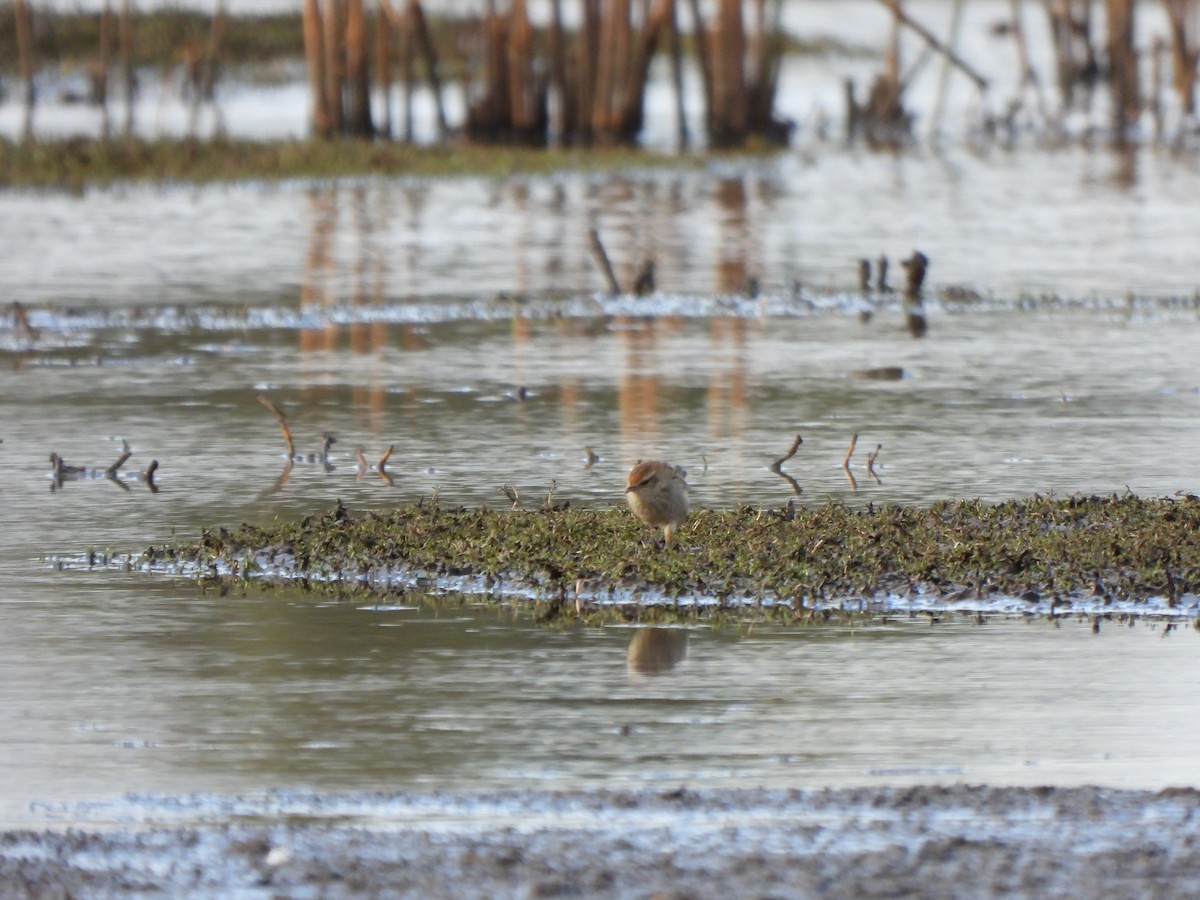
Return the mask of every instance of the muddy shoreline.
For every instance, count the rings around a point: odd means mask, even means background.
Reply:
[[[0,836],[0,880],[10,898],[151,896],[322,897],[809,897],[1192,896],[1200,857],[1200,792],[1189,788],[1150,792],[1094,788],[998,788],[951,785],[802,791],[722,790],[531,792],[480,794],[272,795],[266,798],[157,798],[149,820],[169,809],[185,819],[203,811],[203,821],[6,832]]]

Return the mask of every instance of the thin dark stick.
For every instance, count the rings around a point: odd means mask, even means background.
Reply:
[[[969,64],[943,43],[925,27],[907,15],[900,6],[898,0],[879,0],[884,5],[889,7],[897,21],[909,28],[922,38],[931,48],[940,53],[951,63],[970,78],[979,90],[986,90],[989,82]]]
[[[867,462],[867,472],[875,479],[878,484],[881,484],[881,480],[874,467],[874,465],[882,448],[881,443],[868,455]]]
[[[788,451],[782,456],[776,459],[772,464],[770,468],[779,474],[782,464],[792,458],[796,453],[803,442],[801,434],[797,434],[794,439]]]
[[[13,301],[11,308],[11,312],[15,329],[27,338],[31,340],[36,340],[40,333],[38,329],[31,325],[26,311],[22,304],[18,301]]]
[[[589,230],[589,241],[592,252],[608,282],[610,292],[614,297],[620,294],[621,290],[610,261],[597,231],[595,228]]]
[[[120,468],[129,458],[132,454],[127,450],[121,454],[119,458],[109,467],[105,471],[105,477],[112,479],[116,479]]]
[[[266,395],[258,395],[257,400],[274,415],[277,420],[286,443],[288,460],[291,461],[295,456],[295,447],[291,431],[285,416],[281,409]]]
[[[844,468],[850,469],[849,468],[851,458],[855,450],[858,437],[856,433],[852,437],[850,444],[843,463]]]

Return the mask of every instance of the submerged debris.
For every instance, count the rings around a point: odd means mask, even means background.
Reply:
[[[944,501],[925,507],[825,505],[806,509],[792,502],[780,511],[747,507],[697,511],[680,533],[676,546],[663,551],[625,509],[587,509],[555,504],[505,510],[444,507],[429,501],[355,515],[341,504],[326,514],[267,526],[207,529],[196,544],[151,548],[125,564],[209,578],[297,583],[311,589],[387,593],[416,589],[464,590],[489,596],[561,602],[571,592],[581,610],[657,609],[660,618],[693,617],[705,609],[769,609],[773,615],[811,619],[815,611],[896,612],[896,598],[921,598],[941,608],[1003,612],[1044,611],[1047,615],[1158,612],[1195,617],[1200,581],[1200,499],[1191,495],[1149,499],[1133,496],[1033,498],[990,504],[976,500]]]

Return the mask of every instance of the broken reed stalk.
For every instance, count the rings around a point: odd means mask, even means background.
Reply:
[[[211,24],[206,52],[205,65],[201,87],[200,96],[203,100],[210,103],[214,101],[215,95],[215,87],[218,75],[221,49],[227,25],[228,18],[225,7],[225,0],[216,0]]]
[[[677,141],[679,150],[687,150],[690,145],[690,135],[687,122],[683,75],[683,61],[682,38],[679,27],[676,2],[672,1],[669,5],[668,34],[668,45],[671,69],[671,79],[674,90],[677,122]]]
[[[929,257],[915,249],[910,259],[902,260],[901,264],[906,272],[906,277],[905,299],[909,301],[918,301],[921,297],[922,288],[929,264]]]
[[[1139,91],[1138,65],[1139,61],[1135,43],[1135,0],[1106,0],[1108,47],[1108,55],[1111,72],[1113,131],[1117,143],[1122,144],[1128,139],[1130,128],[1136,123],[1141,107]]]
[[[940,71],[933,109],[930,119],[930,136],[936,139],[940,132],[949,86],[949,81],[952,65],[947,55],[943,54],[942,59],[942,67]],[[952,51],[956,51],[961,33],[965,0],[954,0],[949,29],[949,46]]]
[[[881,293],[889,293],[893,290],[888,283],[887,279],[889,267],[889,261],[886,255],[881,255],[877,262],[877,290]]]
[[[712,87],[710,121],[710,138],[716,146],[725,147],[740,144],[749,132],[749,94],[746,73],[747,42],[741,7],[741,0],[719,0],[713,25],[704,38],[710,45],[710,58],[712,69]]]
[[[589,243],[592,253],[606,278],[611,296],[617,296],[621,294],[620,286],[598,232],[594,227],[589,232]]]
[[[113,23],[111,0],[104,0],[100,15],[98,42],[98,59],[92,75],[92,101],[101,107],[101,138],[106,141],[110,138],[111,132],[110,110],[108,100],[108,92],[109,72],[111,64],[111,50]]]
[[[634,281],[632,293],[640,297],[652,294],[656,291],[655,264],[653,259],[647,258],[643,263]]]
[[[33,112],[35,100],[33,42],[32,16],[27,0],[14,0],[13,11],[18,50],[18,65],[23,88],[23,96],[22,100],[24,109],[22,128],[22,140],[32,140]]]
[[[391,22],[394,17],[389,0],[379,0],[379,12],[376,18],[376,62],[379,92],[381,96],[382,116],[378,129],[378,134],[389,138],[393,136],[394,130],[392,118],[391,99],[393,81],[392,60],[392,29]]]
[[[136,78],[134,64],[134,36],[132,0],[121,0],[119,8],[118,37],[118,44],[123,76],[125,115],[124,131],[127,137],[132,134],[134,119],[134,104],[136,96]]]
[[[302,15],[303,40],[309,84],[311,125],[312,131],[315,136],[322,138],[331,136],[334,128],[324,89],[325,79],[325,59],[322,39],[321,14],[318,0],[303,0]]]
[[[324,77],[321,87],[332,134],[340,132],[345,122],[343,98],[344,62],[342,39],[343,31],[341,19],[341,0],[321,0],[321,46],[323,58],[322,66]]]
[[[876,461],[882,448],[882,444],[878,444],[873,452],[868,454],[867,461],[867,472],[875,479],[878,484],[882,483],[880,478],[874,467]]]
[[[878,0],[890,9],[896,21],[911,30],[925,41],[929,47],[940,54],[970,79],[980,91],[986,90],[989,84],[987,79],[972,66],[939,40],[932,32],[919,22],[912,18],[902,9],[900,0]]]
[[[851,487],[852,491],[857,491],[857,481],[851,469],[850,462],[856,447],[858,435],[854,434],[851,439],[851,441],[843,462],[843,469]]]
[[[18,301],[13,301],[11,308],[11,313],[14,325],[14,329],[31,341],[36,339],[40,336],[40,331],[30,323],[27,312],[22,304]]]
[[[275,416],[287,446],[287,457],[290,463],[295,456],[295,447],[291,430],[283,412],[267,395],[258,395],[257,400]]]
[[[713,65],[707,38],[707,30],[699,0],[688,0],[693,23],[694,43],[696,48],[697,62],[701,75],[705,105],[706,130],[711,135],[713,131],[713,99],[714,95],[713,72]]]
[[[1013,36],[1021,75],[1019,89],[1023,89],[1027,85],[1032,85],[1035,91],[1039,116],[1043,122],[1048,119],[1048,115],[1044,92],[1031,60],[1023,19],[1022,0],[1010,0],[1011,32]]]
[[[1163,57],[1167,49],[1167,44],[1162,38],[1156,38],[1153,43],[1151,53],[1151,82],[1149,104],[1152,119],[1154,123],[1155,142],[1161,142],[1163,137],[1165,128],[1163,102],[1163,82],[1162,77]]]
[[[855,451],[858,435],[854,434],[851,439],[850,444],[845,456],[843,464],[844,468],[849,469],[851,459]]]
[[[105,470],[105,476],[110,479],[117,478],[120,468],[132,455],[131,451],[125,450],[114,463]]]
[[[427,75],[434,100],[439,140],[444,140],[449,131],[446,116],[438,67],[438,56],[420,0],[408,0],[408,22],[416,45],[420,50],[426,64]]]
[[[386,465],[394,449],[394,445],[390,445],[381,457],[377,465],[377,472],[380,477],[386,484],[390,486],[394,485],[394,480],[392,476],[386,469]]]
[[[139,474],[139,478],[148,486],[151,491],[157,493],[158,487],[155,482],[155,474],[159,466],[158,460],[152,460],[146,470]]]
[[[368,67],[367,34],[363,0],[344,0],[346,24],[345,32],[346,75],[344,88],[346,96],[346,104],[344,129],[347,134],[362,138],[372,137],[375,131],[372,118],[370,102],[370,72]]]
[[[862,293],[870,293],[872,288],[871,283],[872,265],[869,259],[864,258],[859,260],[858,268],[859,284],[859,288]]]
[[[491,3],[482,20],[479,38],[481,45],[483,89],[467,108],[466,133],[471,139],[495,143],[512,143],[535,146],[547,143],[549,122],[545,76],[537,71],[533,29],[524,0],[512,0],[508,14],[499,13]]]
[[[409,17],[405,15],[393,19],[393,26],[398,35],[402,84],[403,141],[411,143],[415,140],[414,114],[416,87],[416,69],[415,36],[409,24]]]
[[[794,456],[803,442],[801,434],[796,434],[794,439],[787,452],[773,462],[770,468],[778,474],[783,464]]]
[[[1198,31],[1197,11],[1195,0],[1164,0],[1169,23],[1173,83],[1179,98],[1183,114],[1189,118],[1196,113],[1196,90],[1197,68],[1200,61],[1200,35]]]

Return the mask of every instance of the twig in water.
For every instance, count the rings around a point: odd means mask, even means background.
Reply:
[[[26,310],[20,302],[14,301],[11,306],[11,312],[14,325],[14,329],[31,341],[36,341],[40,333],[38,329],[30,324]]]
[[[867,472],[876,480],[877,484],[882,484],[881,480],[874,467],[874,465],[882,448],[882,444],[878,444],[874,451],[868,454],[867,461]]]
[[[515,487],[508,483],[501,485],[501,489],[512,504],[512,508],[515,509],[520,506],[520,502],[519,493]]]
[[[872,265],[869,259],[864,258],[859,260],[859,288],[862,293],[871,293],[871,279]]]
[[[635,279],[633,286],[633,293],[637,296],[645,296],[654,293],[656,289],[655,270],[655,264],[654,260],[649,258],[643,261],[642,267]]]
[[[788,451],[782,456],[776,459],[771,466],[771,470],[780,473],[782,464],[794,456],[803,442],[801,434],[797,434],[794,439]]]
[[[886,255],[881,255],[877,263],[877,290],[881,293],[891,293],[892,289],[887,282],[889,263],[888,259]]]
[[[365,457],[364,450],[359,446],[355,451],[358,464],[357,471],[357,478],[359,481],[370,467]]]
[[[843,464],[845,468],[849,468],[850,461],[852,456],[855,451],[858,435],[854,434],[851,439],[849,447],[845,456]]]
[[[378,474],[389,486],[395,484],[393,479],[386,469],[386,465],[394,449],[394,445],[390,445],[380,458],[377,467]]]
[[[849,447],[843,462],[843,467],[851,486],[852,490],[857,490],[857,482],[850,466],[850,461],[855,450],[857,442],[858,434],[853,434]]]
[[[52,468],[54,486],[61,488],[66,480],[74,480],[88,475],[88,469],[84,466],[75,466],[66,464],[64,459],[52,451],[49,458]]]
[[[620,287],[607,254],[601,240],[597,230],[593,228],[589,230],[589,241],[591,249],[608,283],[611,295],[616,296],[621,293]]]
[[[598,455],[589,447],[585,446],[584,449],[586,456],[586,460],[585,469],[591,469],[599,460]]]
[[[287,447],[287,455],[290,462],[295,456],[295,446],[291,431],[286,418],[283,412],[270,398],[265,395],[258,395],[257,400],[274,415],[278,422],[282,434],[285,440]]]
[[[929,264],[929,257],[915,249],[911,257],[901,262],[902,267],[906,270],[907,277],[905,292],[905,298],[910,301],[915,301],[920,299],[923,284]]]
[[[109,467],[105,471],[105,477],[112,480],[118,480],[119,469],[129,458],[132,454],[127,448],[116,461]]]
[[[154,478],[159,465],[158,460],[152,460],[147,469],[139,474],[139,480],[143,481],[152,493],[157,493],[159,489],[155,482]]]

